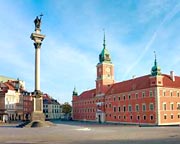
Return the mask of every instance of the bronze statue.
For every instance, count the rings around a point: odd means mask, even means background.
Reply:
[[[41,23],[41,17],[44,15],[41,14],[39,19],[38,15],[34,21],[35,25],[35,29],[40,29]]]

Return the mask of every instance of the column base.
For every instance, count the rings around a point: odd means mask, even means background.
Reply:
[[[45,121],[45,117],[44,113],[40,112],[32,112],[31,117],[31,121],[37,121],[37,120],[41,121]]]

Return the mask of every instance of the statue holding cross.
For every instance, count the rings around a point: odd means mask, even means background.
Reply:
[[[34,21],[35,27],[35,29],[40,29],[41,23],[41,17],[44,15],[42,14],[41,14],[39,19],[38,15]]]

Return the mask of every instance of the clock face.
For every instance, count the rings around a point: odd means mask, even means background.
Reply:
[[[108,66],[106,69],[106,72],[110,72],[110,68]]]

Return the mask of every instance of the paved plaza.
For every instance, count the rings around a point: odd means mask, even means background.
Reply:
[[[0,144],[180,144],[180,127],[142,127],[134,126],[112,125],[103,125],[87,123],[73,122],[56,122],[56,126],[51,127],[33,128],[26,128],[4,127],[0,127]]]

